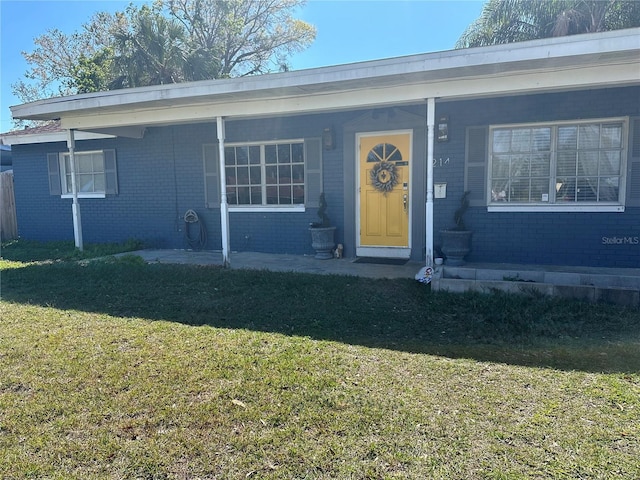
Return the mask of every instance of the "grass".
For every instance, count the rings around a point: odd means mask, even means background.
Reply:
[[[0,478],[291,479],[371,479],[404,478],[419,479],[640,478],[640,312],[635,309],[518,296],[432,293],[418,282],[228,270],[212,267],[145,265],[138,257],[78,262],[69,245],[47,255],[47,245],[3,244],[0,320]]]
[[[76,249],[72,241],[42,242],[22,240],[13,240],[2,244],[2,249],[0,252],[3,258],[13,261],[26,263],[27,262],[46,261],[50,262],[59,261],[69,261],[96,258],[119,253],[137,250],[143,248],[143,243],[134,239],[131,239],[121,244],[90,244],[84,245],[83,251]]]

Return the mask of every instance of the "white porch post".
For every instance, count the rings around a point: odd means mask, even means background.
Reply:
[[[434,187],[433,178],[435,123],[435,98],[427,98],[427,128],[428,132],[427,137],[427,185],[426,208],[426,266],[433,267],[434,242],[433,229],[434,222],[433,209]]]
[[[80,210],[80,206],[78,202],[78,194],[76,176],[75,147],[75,137],[73,129],[69,129],[68,131],[67,146],[69,151],[71,175],[72,197],[72,212],[74,231],[75,246],[81,251],[83,250],[83,244],[82,227]]]
[[[222,243],[223,265],[225,268],[230,266],[230,258],[229,245],[230,241],[229,226],[229,217],[226,186],[224,142],[225,138],[225,129],[223,117],[217,117],[216,122],[219,154],[220,186],[220,191],[221,201],[220,205],[221,211],[221,229]]]

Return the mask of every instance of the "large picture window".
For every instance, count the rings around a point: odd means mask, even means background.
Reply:
[[[305,204],[305,182],[304,141],[290,141],[274,143],[226,146],[225,151],[225,170],[227,189],[227,200],[230,205],[244,205],[248,206],[257,205],[273,206],[284,205],[288,206]]]
[[[609,119],[601,121],[574,122],[491,127],[489,137],[489,205],[520,205],[588,206],[621,205],[624,201],[624,189],[626,120],[622,119]]]

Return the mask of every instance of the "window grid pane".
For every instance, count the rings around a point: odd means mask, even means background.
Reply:
[[[227,147],[230,157],[226,162],[226,167],[228,202],[233,205],[291,205],[304,203],[304,190],[305,186],[304,167],[304,144],[300,142],[293,143],[284,142],[275,144],[262,144],[233,147]]]
[[[577,152],[577,165],[575,177],[572,181],[575,185],[575,202],[619,202],[619,187],[621,172],[622,144],[622,123],[611,123],[609,124],[592,124],[580,125],[577,129],[578,133]]]
[[[492,158],[491,202],[531,203],[548,202],[549,198],[548,193],[550,179],[549,175],[551,158],[551,128],[520,128],[506,129],[502,128],[493,131]]]
[[[102,152],[76,152],[74,155],[76,170],[76,186],[78,193],[90,193],[105,194],[105,182],[104,159]],[[71,159],[69,154],[64,154],[63,158],[64,172],[64,180],[63,191],[67,194],[73,194],[73,189],[71,163]]]
[[[71,173],[67,173],[65,176],[66,179],[65,192],[68,194],[74,193],[72,191],[72,177]],[[67,170],[67,172],[70,172],[70,170]]]

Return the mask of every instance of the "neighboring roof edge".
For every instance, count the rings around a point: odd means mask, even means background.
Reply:
[[[56,132],[63,131],[60,120],[54,120],[49,122],[44,123],[34,126],[27,126],[21,129],[17,129],[2,133],[3,136],[30,134],[39,134]]]
[[[15,130],[0,134],[0,144],[8,146],[14,145],[59,142],[67,142],[67,131],[61,127],[61,122],[56,120],[45,124],[32,127],[27,127],[21,130]],[[113,138],[113,135],[109,135],[77,131],[75,135],[76,140],[98,139],[105,138]]]

